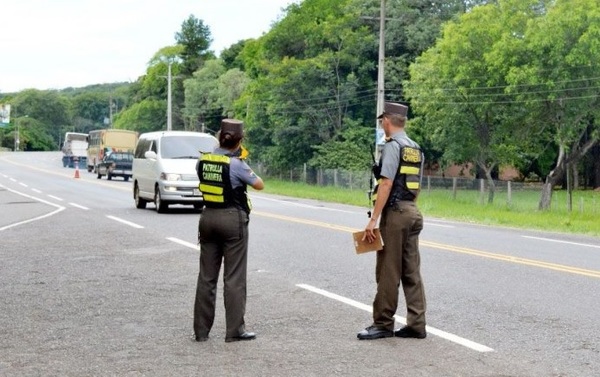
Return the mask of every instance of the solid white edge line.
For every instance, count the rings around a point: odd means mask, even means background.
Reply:
[[[183,246],[199,251],[199,245],[195,244],[172,237],[166,237],[166,239],[175,243],[177,243]]]
[[[435,335],[452,342],[479,352],[493,352],[494,350],[486,346],[455,335],[435,328],[430,326],[426,326],[426,331],[430,334]],[[305,284],[296,284],[297,287],[304,289],[341,302],[362,310],[372,313],[372,307],[345,297]],[[395,319],[404,324],[406,324],[406,318],[395,315]]]
[[[134,223],[117,217],[109,215],[106,215],[106,217],[132,227],[134,228],[141,229],[145,227]]]
[[[600,245],[596,245],[580,243],[558,240],[546,238],[529,236],[521,236],[525,238],[539,240],[551,242],[568,244],[572,245],[588,247],[596,248],[600,249]]]
[[[428,226],[434,226],[448,228],[455,228],[455,226],[442,224],[437,223],[428,221],[425,221],[425,225]]]
[[[88,210],[90,209],[86,207],[75,203],[70,202],[69,205],[70,203],[70,205],[83,210]]]
[[[33,196],[16,191],[4,186],[0,184],[0,188],[1,187],[9,191],[18,195],[32,199],[37,201],[51,206],[57,208],[56,210],[47,214],[26,220],[8,225],[0,227],[0,231],[2,231],[14,227],[28,223],[45,218],[52,216],[66,209],[65,207],[55,204]]]

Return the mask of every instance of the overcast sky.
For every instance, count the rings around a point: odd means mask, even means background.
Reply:
[[[272,23],[282,17],[282,9],[300,0],[3,0],[0,5],[0,93],[13,92],[29,88],[42,89],[58,89],[124,81],[134,81],[146,71],[147,63],[160,48],[175,44],[175,33],[181,31],[181,24],[192,14],[210,28],[213,42],[210,49],[218,54],[224,49],[242,39],[259,37],[270,29]]]

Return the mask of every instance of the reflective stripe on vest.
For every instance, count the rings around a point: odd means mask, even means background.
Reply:
[[[420,168],[412,166],[401,166],[399,172],[400,170],[400,174],[418,175],[420,171]]]

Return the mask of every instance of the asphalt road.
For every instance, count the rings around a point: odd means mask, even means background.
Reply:
[[[596,376],[600,374],[600,239],[484,226],[426,218],[421,241],[422,267],[428,303],[428,335],[425,340],[391,338],[372,341],[357,341],[356,333],[371,323],[370,308],[375,290],[373,253],[355,255],[350,232],[362,229],[368,222],[363,208],[251,192],[254,208],[251,218],[246,326],[258,336],[254,342],[224,343],[224,313],[220,283],[216,320],[208,342],[192,342],[192,312],[198,266],[197,227],[199,214],[190,207],[174,206],[169,214],[157,214],[151,203],[146,210],[135,209],[130,182],[99,180],[92,173],[80,170],[80,178],[74,178],[74,169],[62,168],[61,153],[0,153],[0,376],[505,376]],[[405,315],[402,297],[397,315],[400,327]]]

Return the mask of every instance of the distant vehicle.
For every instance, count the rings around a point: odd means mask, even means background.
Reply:
[[[136,131],[117,129],[103,129],[90,131],[88,136],[87,163],[87,171],[97,173],[97,165],[103,159],[106,154],[113,152],[134,152],[138,137],[138,133]]]
[[[98,163],[96,168],[97,174],[97,178],[100,179],[106,175],[107,179],[110,180],[114,177],[121,177],[127,182],[132,175],[133,152],[112,152],[105,155],[101,162]]]
[[[202,195],[198,188],[199,182],[196,171],[196,166],[200,153],[211,153],[218,145],[218,140],[213,136],[205,133],[180,131],[163,131],[141,134],[135,150],[132,170],[133,176],[133,194],[136,207],[142,209],[146,207],[147,202],[154,202],[157,212],[162,213],[167,211],[170,204],[191,204],[197,209],[203,208]]]
[[[62,148],[63,155],[62,160],[63,167],[68,167],[72,168],[76,167],[76,162],[78,167],[86,166],[87,153],[88,143],[87,139],[88,135],[84,133],[66,132]]]

